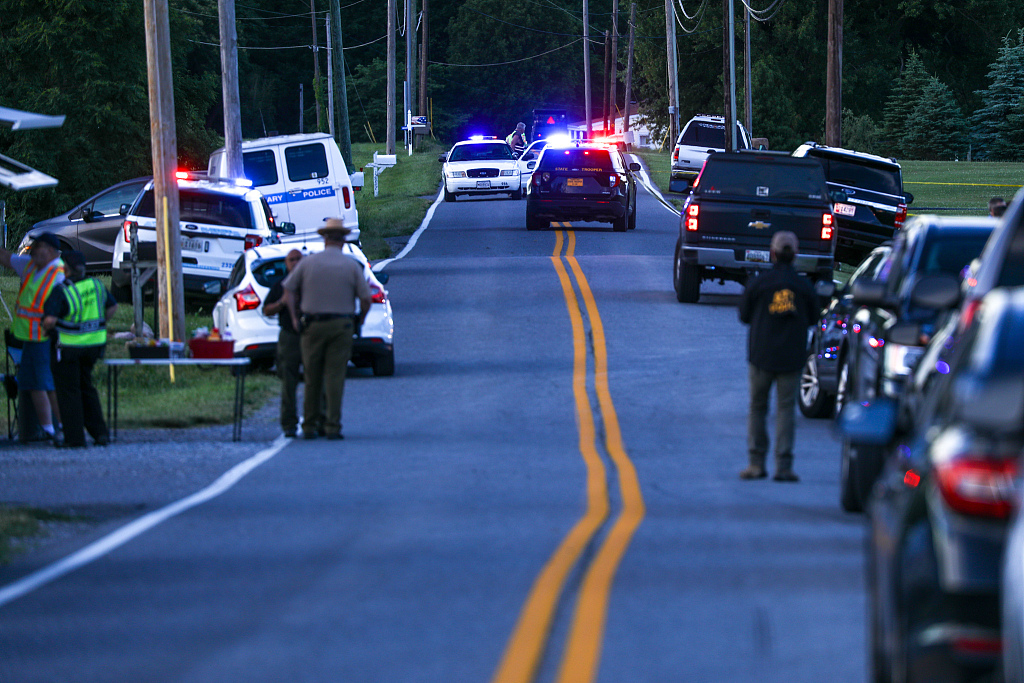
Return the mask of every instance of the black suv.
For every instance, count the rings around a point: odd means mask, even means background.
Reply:
[[[907,217],[907,205],[913,202],[913,196],[904,191],[900,165],[893,159],[855,151],[825,146],[809,140],[793,152],[793,156],[814,158],[822,165],[830,190],[843,190],[847,196],[847,201],[836,203],[834,210],[837,238],[835,256],[837,262],[855,265],[861,262],[872,250],[893,237],[894,231],[902,226]]]
[[[845,395],[845,406],[870,403],[881,397],[896,398],[924,350],[924,345],[934,333],[941,316],[933,302],[937,292],[953,291],[957,301],[962,275],[972,260],[980,254],[997,221],[992,218],[962,217],[943,217],[925,215],[913,217],[895,237],[891,253],[871,281],[861,277],[852,287],[853,303],[859,308],[850,320],[845,353],[839,360],[839,392]],[[881,448],[855,447],[844,437],[842,443],[841,505],[849,511],[860,510],[882,466]]]
[[[616,232],[636,228],[636,199],[637,185],[633,173],[642,169],[638,163],[628,163],[617,149],[602,144],[583,143],[568,145],[550,145],[544,149],[533,173],[527,192],[526,220],[527,230],[537,230],[548,226],[551,221],[611,222]]]

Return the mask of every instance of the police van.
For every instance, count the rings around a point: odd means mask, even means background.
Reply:
[[[304,240],[314,235],[327,217],[341,217],[348,228],[358,229],[358,218],[351,179],[337,143],[328,133],[312,133],[270,137],[242,142],[243,171],[245,178],[252,182],[252,187],[262,192],[271,208],[278,224],[291,223],[296,226],[294,235],[282,236],[282,241]],[[227,175],[225,150],[221,147],[211,155],[208,168],[211,176],[222,177]]]

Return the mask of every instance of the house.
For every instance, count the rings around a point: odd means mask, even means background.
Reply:
[[[658,149],[661,140],[652,139],[652,133],[642,120],[642,116],[638,114],[630,114],[630,132],[633,136],[633,145],[647,148]],[[616,140],[623,140],[624,117],[618,116],[606,136],[603,119],[593,119],[591,125],[591,133],[594,138],[603,137],[612,137]],[[574,140],[584,139],[586,135],[586,121],[578,121],[568,125],[570,137]]]

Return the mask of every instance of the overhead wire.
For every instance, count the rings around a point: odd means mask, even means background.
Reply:
[[[503,62],[480,64],[457,64],[441,62],[437,62],[432,60],[428,60],[428,64],[433,64],[452,67],[478,67],[499,66],[523,62],[543,56],[571,46],[583,40],[582,37],[569,43],[538,54],[523,58]]]

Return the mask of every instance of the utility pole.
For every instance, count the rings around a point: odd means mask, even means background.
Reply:
[[[842,56],[843,34],[843,0],[829,0],[827,61],[826,108],[826,145],[834,147],[841,147],[842,102]]]
[[[413,46],[414,24],[413,13],[413,0],[405,0],[406,61],[406,72],[404,84],[403,113],[403,125],[405,129],[405,140],[410,156],[412,151],[413,138],[411,124],[411,90],[412,86],[414,53]]]
[[[396,0],[387,0],[388,4],[387,39],[387,91],[386,95],[387,121],[386,154],[395,155],[395,126],[396,122],[395,111],[396,101],[395,97],[396,63]]]
[[[675,39],[675,17],[673,0],[666,0],[665,4],[666,12],[666,35],[667,41],[666,45],[667,55],[669,99],[669,146],[674,145],[679,132],[678,95],[676,48]]]
[[[591,98],[591,80],[589,56],[590,52],[589,37],[589,0],[583,0],[583,21],[584,25],[583,30],[584,52],[584,75],[586,131],[586,138],[592,138],[592,121]]]
[[[614,132],[617,109],[617,76],[618,40],[618,0],[613,0],[612,5],[611,54],[610,87],[610,97],[609,95],[612,124],[612,132]]]
[[[218,0],[221,66],[225,143],[225,172],[228,177],[239,178],[244,176],[241,147],[242,137],[241,129],[237,58],[237,36],[235,12],[235,0]]]
[[[429,0],[422,0],[422,28],[420,48],[419,75],[418,109],[417,114],[422,116],[428,115],[427,104],[427,78],[428,40]]]
[[[723,48],[724,70],[723,76],[724,88],[725,151],[730,152],[736,151],[737,147],[736,130],[735,54],[733,0],[723,0],[723,29],[724,33]]]
[[[629,36],[625,90],[624,115],[624,139],[630,130],[630,125],[632,90],[632,81],[634,62],[634,46],[636,11],[636,0],[632,0],[631,4],[629,24]],[[627,149],[631,151],[632,147],[630,141],[626,139],[627,145]]]
[[[337,107],[337,122],[335,138],[338,142],[341,153],[349,172],[354,170],[351,151],[351,135],[347,100],[346,69],[343,48],[343,42],[340,0],[331,0],[330,25],[332,32],[333,48],[330,54],[334,72],[338,75],[333,88]]]
[[[176,342],[185,340],[184,298],[181,274],[180,214],[177,181],[175,174],[177,158],[175,118],[167,0],[144,0],[146,43],[155,203],[157,246],[157,270],[159,305],[159,336]]]
[[[328,133],[333,139],[335,136],[335,120],[333,65],[331,39],[331,17],[329,12],[326,17],[326,38],[325,43],[327,54],[327,84],[328,106]]]
[[[744,12],[745,34],[745,66],[744,70],[745,82],[744,92],[745,94],[745,124],[747,129],[748,135],[753,136],[752,117],[752,105],[751,42],[750,30],[751,26],[749,9],[744,5]]]
[[[304,84],[300,82],[299,87],[299,134],[304,133]]]
[[[607,136],[609,132],[609,113],[610,91],[610,32],[606,30],[604,36],[604,72],[602,117],[603,127],[602,131],[603,135]]]
[[[319,133],[321,129],[320,126],[320,46],[316,37],[316,8],[315,4],[316,0],[309,0],[309,18],[313,25],[313,84],[313,99],[316,103],[316,132]]]

